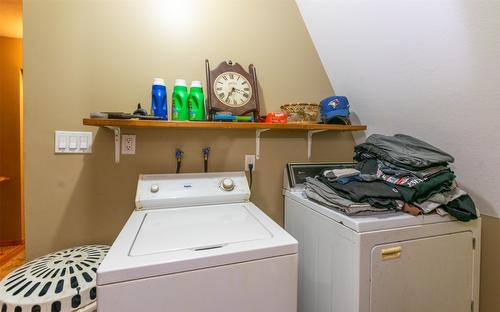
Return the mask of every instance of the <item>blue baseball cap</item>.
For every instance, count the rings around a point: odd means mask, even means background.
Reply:
[[[349,111],[350,106],[347,97],[343,96],[330,96],[320,101],[320,110],[321,120],[325,123],[327,123],[336,117],[348,117],[350,112]]]

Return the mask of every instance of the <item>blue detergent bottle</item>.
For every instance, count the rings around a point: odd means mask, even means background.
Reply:
[[[163,79],[158,78],[154,78],[152,89],[152,111],[153,115],[159,117],[164,120],[167,120],[168,117],[167,112],[167,94],[166,85]]]

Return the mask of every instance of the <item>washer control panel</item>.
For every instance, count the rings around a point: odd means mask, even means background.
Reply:
[[[172,174],[140,175],[136,195],[136,209],[148,209],[202,205],[231,203],[249,201],[250,193],[247,180],[244,172],[223,172],[219,173]]]

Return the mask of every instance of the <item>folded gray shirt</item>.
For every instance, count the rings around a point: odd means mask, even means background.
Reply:
[[[335,193],[333,190],[323,183],[313,178],[307,177],[306,180],[304,193],[309,198],[327,207],[337,209],[348,215],[358,214],[373,213],[386,212],[390,209],[372,207],[372,206],[366,203],[357,203],[342,197]]]
[[[401,134],[397,134],[393,136],[387,136],[379,134],[372,134],[366,139],[365,143],[360,144],[355,147],[355,159],[359,161],[366,158],[375,158],[386,161],[398,167],[413,170],[419,170],[435,166],[441,166],[454,161],[453,156],[424,141],[418,139],[408,135]]]

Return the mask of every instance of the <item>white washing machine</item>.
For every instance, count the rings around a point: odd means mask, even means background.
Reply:
[[[299,289],[298,312],[422,312],[463,312],[478,311],[481,221],[461,222],[451,217],[442,217],[436,214],[415,217],[405,213],[395,212],[377,215],[351,217],[307,199],[303,193],[303,183],[307,176],[314,176],[328,169],[352,167],[353,163],[304,163],[300,164],[288,164],[284,174],[285,229],[299,241]]]
[[[297,241],[253,204],[249,200],[250,192],[244,172],[226,172],[220,173],[140,175],[136,197],[136,208],[112,246],[97,272],[97,307],[99,312],[156,311],[185,312],[243,312],[258,311],[289,312],[296,311],[298,258],[297,253]]]

